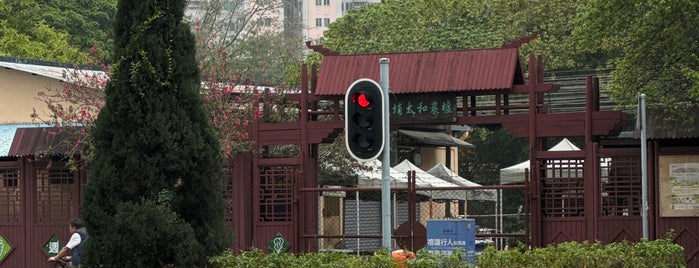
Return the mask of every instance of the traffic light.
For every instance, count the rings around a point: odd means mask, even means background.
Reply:
[[[381,87],[374,81],[370,79],[358,79],[349,88],[345,97],[345,135],[346,145],[351,156],[356,159],[362,161],[369,161],[377,158],[383,150],[384,144],[384,128],[383,93]]]

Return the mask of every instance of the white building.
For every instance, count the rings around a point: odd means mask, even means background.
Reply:
[[[317,40],[323,36],[323,32],[327,29],[329,24],[346,14],[349,10],[361,7],[366,4],[371,4],[380,3],[380,0],[310,0],[304,2],[303,9],[303,19],[305,27],[304,33],[305,40]]]
[[[328,25],[344,15],[350,10],[369,4],[380,3],[382,0],[190,0],[185,13],[188,19],[196,24],[197,21],[212,19],[222,22],[218,26],[219,32],[240,32],[244,33],[249,30],[240,28],[252,21],[259,21],[257,26],[261,26],[258,30],[268,27],[272,29],[283,29],[286,33],[293,35],[297,38],[301,34],[302,40],[315,41],[321,38],[324,31],[328,29]],[[220,7],[221,12],[216,14],[206,11]]]

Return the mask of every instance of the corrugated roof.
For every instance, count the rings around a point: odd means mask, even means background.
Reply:
[[[665,122],[665,118],[671,116],[663,110],[657,109],[647,109],[646,130],[647,128],[646,137],[649,139],[692,139],[699,138],[699,112],[699,106],[696,106],[685,114],[694,116],[694,122],[682,121],[685,119],[679,118],[670,122]],[[637,128],[634,132],[634,138],[640,138],[640,132]]]
[[[72,142],[70,142],[71,138],[70,133],[54,127],[35,127],[33,128],[17,128],[13,141],[8,153],[8,156],[24,156],[37,154],[39,152],[49,155],[61,155],[66,153],[71,147]]]
[[[46,66],[39,65],[18,63],[10,62],[6,62],[0,61],[0,67],[6,68],[38,75],[55,79],[65,81],[65,77],[67,72],[68,72],[67,68],[62,67]]]
[[[16,133],[17,129],[22,128],[28,128],[45,127],[48,125],[32,124],[2,124],[0,127],[0,157],[9,155],[9,151]]]
[[[362,78],[369,78],[379,82],[379,59],[388,58],[390,62],[389,67],[390,93],[415,93],[434,92],[508,90],[515,84],[522,84],[524,80],[522,75],[517,48],[501,48],[495,49],[441,51],[423,52],[376,54],[344,55],[324,55],[316,90],[316,95],[344,95],[350,85],[356,80]]]
[[[0,126],[0,157],[4,156],[8,156],[8,153],[12,143],[15,133],[18,128],[26,127],[30,127],[35,126],[30,124],[4,124]]]
[[[88,79],[93,76],[97,76],[103,79],[108,79],[108,75],[104,72],[95,70],[70,68],[57,63],[51,63],[43,61],[22,59],[16,58],[0,57],[0,67],[33,74],[50,78],[65,82],[73,82],[77,79],[83,80]]]

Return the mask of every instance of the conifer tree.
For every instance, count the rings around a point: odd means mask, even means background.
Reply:
[[[120,0],[115,22],[114,61],[111,78],[106,87],[106,101],[91,131],[94,139],[94,154],[90,163],[89,180],[84,190],[82,214],[88,226],[89,238],[84,260],[86,266],[123,267],[161,267],[167,264],[174,264],[178,267],[205,266],[207,257],[221,252],[232,244],[230,228],[225,224],[221,177],[222,160],[216,136],[202,104],[199,88],[201,79],[195,58],[195,42],[189,26],[182,21],[186,0]]]

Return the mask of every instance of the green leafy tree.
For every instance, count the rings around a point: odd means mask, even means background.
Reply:
[[[189,26],[182,21],[186,0],[147,1],[139,0],[123,0],[119,2],[115,25],[114,62],[111,79],[106,85],[106,101],[97,118],[92,132],[94,153],[90,168],[89,181],[84,190],[83,215],[90,229],[90,242],[87,247],[85,261],[88,266],[125,267],[159,267],[172,263],[179,267],[205,266],[207,257],[217,254],[231,245],[231,233],[224,219],[224,205],[222,197],[221,170],[222,161],[216,136],[202,104],[199,88],[201,79],[195,58],[195,42]],[[138,207],[144,213],[129,216],[140,231],[135,233],[120,233],[125,230],[115,223],[123,213],[125,203]],[[153,202],[170,210],[191,227],[191,234],[162,209],[152,208]],[[194,258],[172,258],[184,248],[154,246],[162,243],[180,243]],[[132,236],[152,233],[152,243],[139,243],[140,238]],[[124,249],[118,245],[132,245]],[[182,239],[173,241],[173,236]]]
[[[198,43],[198,58],[205,62],[224,61],[228,70],[219,72],[209,72],[204,75],[212,75],[216,79],[225,80],[236,85],[240,84],[272,86],[283,86],[288,84],[285,71],[289,66],[297,64],[302,58],[304,49],[302,38],[301,6],[295,1],[281,0],[255,1],[228,0],[201,1],[197,6],[199,11],[191,16],[190,20],[194,23]],[[284,19],[282,24],[278,19],[281,15]]]
[[[293,49],[288,49],[282,45],[285,41],[282,32],[265,32],[254,36],[250,36],[246,39],[240,41],[238,48],[248,57],[243,57],[237,56],[228,60],[236,65],[236,71],[240,73],[242,78],[257,85],[274,86],[284,86],[289,85],[289,79],[285,71],[288,66],[296,65],[301,60],[298,51],[301,51],[300,45]],[[300,37],[296,39],[296,44],[302,44]],[[291,84],[295,86],[299,84]]]
[[[483,185],[500,185],[499,176],[500,169],[516,164],[527,159],[529,154],[527,138],[514,138],[505,128],[491,129],[480,127],[473,127],[466,141],[474,145],[476,149],[472,150],[459,150],[459,174],[464,178]],[[506,189],[502,191],[503,203],[503,213],[508,214],[516,214],[524,203],[524,191],[516,189]],[[492,215],[496,213],[494,205],[469,202],[468,206],[469,214],[482,215]],[[508,232],[522,231],[523,223],[517,218],[508,217],[504,221],[504,230]],[[479,218],[479,226],[484,227],[495,227],[494,219],[490,217]]]
[[[327,47],[345,54],[399,52],[461,49],[494,48],[535,32],[538,36],[520,47],[522,55],[534,54],[543,56],[546,68],[550,69],[569,68],[594,68],[606,66],[607,60],[615,55],[619,51],[602,51],[586,49],[573,36],[573,31],[581,20],[580,11],[588,1],[560,0],[535,1],[531,0],[500,0],[486,1],[468,0],[464,1],[446,0],[433,1],[421,0],[397,1],[393,0],[374,5],[367,5],[358,10],[353,10],[332,24],[325,33],[323,43]],[[524,56],[523,63],[528,60]]]
[[[113,37],[113,28],[112,26],[116,9],[117,0],[80,0],[66,1],[44,0],[36,0],[38,4],[38,9],[41,19],[57,31],[68,34],[70,44],[83,52],[88,52],[94,47],[106,53]]]
[[[480,127],[474,127],[471,131],[466,141],[474,145],[476,149],[468,150],[459,150],[459,154],[460,163],[459,170],[465,172],[462,176],[467,179],[481,184],[488,185],[499,184],[499,169],[513,165],[528,159],[528,140],[525,138],[517,138],[512,136],[505,128],[491,129]]]
[[[606,51],[619,51],[621,56],[612,60],[612,66],[616,69],[612,72],[613,80],[608,89],[616,101],[627,107],[634,107],[639,93],[645,93],[650,106],[656,105],[675,115],[666,119],[681,119],[691,123],[694,117],[684,115],[689,107],[697,105],[699,98],[699,3],[691,0],[643,1],[630,2],[618,0],[607,1],[599,0],[592,0],[583,9],[581,23],[575,30],[574,34],[582,41],[582,45],[589,50]]]
[[[521,47],[521,54],[525,56],[532,54],[542,56],[546,69],[593,68],[606,67],[608,60],[617,55],[618,51],[610,50],[601,51],[588,49],[581,45],[581,41],[573,35],[574,30],[584,19],[580,15],[589,0],[549,0],[545,1],[525,0],[495,0],[484,3],[484,9],[492,27],[500,27],[509,41],[529,33],[537,32],[537,37]],[[522,57],[523,62],[529,61],[527,57]]]
[[[362,6],[359,10],[351,10],[345,15],[329,25],[328,29],[324,34],[323,44],[328,48],[346,54],[401,52],[498,47],[505,41],[505,35],[496,27],[492,27],[486,14],[482,12],[482,6],[472,1],[448,0],[389,0],[378,4]]]
[[[57,30],[40,18],[39,7],[35,1],[31,0],[7,0],[5,1],[0,1],[0,55],[5,56],[58,61],[65,62],[81,63],[85,61],[86,53],[81,53],[77,47],[71,45],[69,41],[69,36],[65,33]]]

